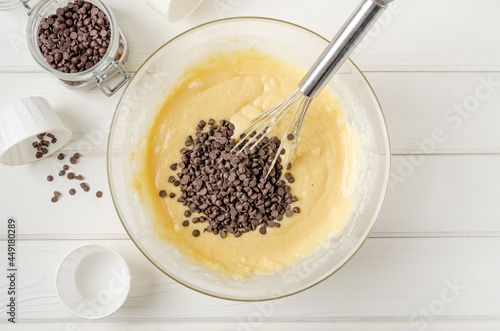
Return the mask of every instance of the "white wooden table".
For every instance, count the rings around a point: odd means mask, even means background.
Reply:
[[[379,98],[389,126],[393,157],[391,186],[381,215],[369,239],[351,261],[337,273],[316,287],[285,299],[263,303],[240,303],[208,297],[181,286],[160,272],[145,258],[128,238],[113,207],[107,183],[105,155],[108,127],[121,93],[108,99],[96,88],[87,92],[70,92],[37,66],[27,49],[24,29],[27,18],[23,10],[0,12],[0,106],[24,96],[39,95],[48,99],[66,125],[74,132],[73,141],[64,149],[68,153],[80,151],[84,156],[77,170],[86,175],[90,186],[105,191],[102,199],[80,193],[78,197],[66,197],[56,204],[49,202],[55,184],[46,181],[46,175],[56,172],[51,161],[16,167],[0,166],[0,271],[7,268],[7,218],[14,216],[18,223],[17,261],[18,265],[17,326],[24,330],[248,330],[252,329],[438,330],[500,330],[500,18],[500,0],[399,0],[385,15],[352,57],[365,73]],[[356,5],[358,0],[267,1],[263,0],[206,0],[190,17],[178,24],[170,24],[146,5],[144,0],[105,0],[113,9],[132,51],[127,67],[133,72],[157,48],[180,32],[207,21],[230,16],[265,16],[291,21],[331,38]],[[77,318],[64,308],[55,291],[55,272],[62,257],[74,248],[88,243],[103,243],[117,249],[129,264],[133,278],[130,294],[124,306],[109,318],[91,322]],[[7,282],[3,275],[0,279],[0,330],[13,327],[7,320]],[[65,193],[70,187],[68,183],[56,185]]]

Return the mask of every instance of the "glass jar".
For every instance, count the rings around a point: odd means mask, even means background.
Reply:
[[[95,5],[104,12],[109,20],[111,35],[109,44],[106,52],[99,62],[89,69],[78,73],[63,73],[51,67],[46,61],[39,48],[38,41],[38,32],[42,19],[55,13],[58,8],[66,6],[72,0],[42,0],[33,7],[29,7],[28,0],[21,0],[28,13],[29,17],[27,25],[27,40],[29,49],[32,55],[39,65],[54,76],[60,82],[67,87],[76,90],[87,90],[97,85],[106,96],[111,96],[127,82],[131,76],[124,66],[124,63],[128,60],[129,50],[127,43],[117,24],[116,19],[110,8],[99,0],[84,0]],[[107,81],[116,74],[122,75],[120,81],[112,87]]]

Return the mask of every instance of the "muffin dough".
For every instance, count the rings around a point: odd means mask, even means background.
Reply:
[[[231,233],[224,239],[217,235],[202,231],[209,223],[191,224],[183,228],[185,206],[175,200],[182,194],[178,188],[167,182],[168,177],[175,174],[169,167],[173,163],[179,162],[181,149],[187,136],[196,134],[195,127],[200,120],[230,120],[236,127],[235,133],[246,126],[251,118],[278,103],[295,90],[304,72],[276,58],[253,49],[234,51],[214,54],[189,68],[170,91],[153,120],[149,131],[137,148],[135,160],[139,166],[133,181],[134,186],[151,212],[155,229],[164,240],[175,245],[186,258],[220,273],[237,278],[274,273],[314,251],[341,227],[351,211],[352,204],[351,195],[356,168],[356,140],[348,125],[337,99],[328,91],[324,91],[313,101],[303,124],[298,145],[293,156],[291,172],[295,178],[291,193],[299,198],[292,206],[300,207],[301,212],[282,219],[280,228],[267,228],[267,234],[263,235],[256,231],[246,233],[236,239]],[[161,198],[158,193],[161,189],[176,193],[176,198]],[[191,234],[194,229],[199,229],[202,234],[196,238]],[[197,217],[195,212],[189,219]]]

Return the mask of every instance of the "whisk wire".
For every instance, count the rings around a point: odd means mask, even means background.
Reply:
[[[265,127],[257,133],[256,137],[258,137],[260,133],[261,134],[260,138],[253,143],[250,147],[250,151],[251,150],[256,147],[265,136],[262,134],[264,130],[265,129],[270,131],[274,129],[283,118],[283,117],[287,115],[288,113],[295,105],[301,98],[304,95],[300,94],[297,98],[294,98],[280,110],[278,111],[277,112]],[[293,120],[295,116],[291,119]],[[277,120],[275,119],[278,118]],[[289,127],[287,130],[288,131]]]
[[[240,139],[236,145],[232,148],[231,152],[235,151],[241,144],[244,144],[237,153],[236,155],[243,151],[248,144],[254,141],[259,133],[256,133],[253,137],[248,137],[251,132],[259,129],[262,125],[266,123],[266,119],[272,116],[275,111],[279,109],[283,105],[287,103],[301,93],[297,90],[285,99],[273,107],[261,114],[255,117],[250,121],[250,125],[240,132],[237,137],[240,137]],[[242,134],[245,134],[245,136],[241,137]],[[252,129],[255,125],[255,127],[252,131]],[[264,132],[262,130],[258,132]]]
[[[294,135],[293,142],[288,155],[287,161],[284,165],[284,170],[288,165],[288,163],[295,147],[298,137],[298,133],[294,130],[298,127],[297,125],[299,121],[302,121],[309,105],[311,98],[301,94],[302,99],[301,99],[300,103],[296,109],[290,122],[287,128],[282,137],[280,145],[268,171],[265,178],[267,178],[271,172],[280,155],[281,150],[283,149],[288,135],[293,123],[294,125],[292,131],[291,131]],[[300,110],[299,116],[296,122],[295,119]],[[278,120],[279,122],[284,115]],[[301,122],[300,124],[299,128],[301,126]]]
[[[249,125],[238,135],[240,139],[230,152],[239,149],[235,155],[239,155],[242,151],[246,150],[250,152],[261,142],[269,131],[273,130],[284,117],[293,110],[292,117],[283,135],[279,146],[274,156],[270,167],[267,172],[266,179],[272,171],[285,146],[288,142],[288,137],[291,132],[293,137],[287,161],[283,166],[287,167],[298,140],[301,126],[308,108],[313,99],[303,94],[298,88],[284,100],[268,110],[252,119]]]
[[[291,132],[294,132],[294,136],[292,144],[288,155],[287,160],[284,164],[286,169],[290,161],[292,155],[297,144],[300,133],[301,127],[303,123],[305,116],[306,113],[309,107],[309,106],[313,99],[306,96],[305,100],[305,104],[303,108],[302,107],[301,112],[298,119],[295,123],[294,127]]]

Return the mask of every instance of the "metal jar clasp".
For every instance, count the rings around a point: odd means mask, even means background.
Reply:
[[[118,61],[113,61],[115,62],[111,62],[105,70],[98,74],[95,74],[96,84],[106,96],[110,97],[126,83],[131,78],[131,74],[127,71],[122,62]],[[114,87],[110,87],[106,80],[114,76],[117,73],[121,74],[123,78]]]

